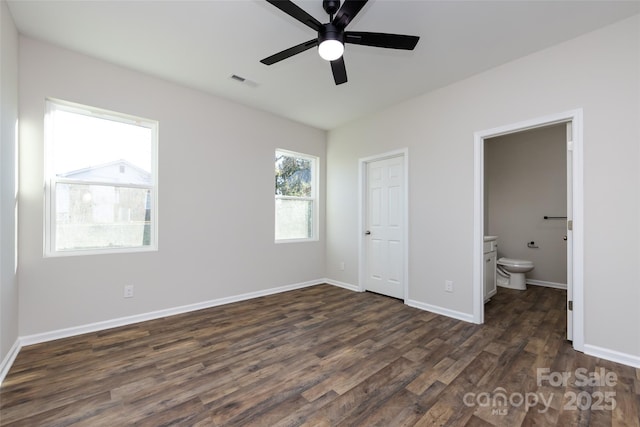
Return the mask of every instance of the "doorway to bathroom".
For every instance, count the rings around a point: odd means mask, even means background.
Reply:
[[[499,256],[511,259],[529,261],[533,269],[526,272],[526,284],[565,289],[567,280],[567,237],[566,233],[567,209],[567,175],[566,122],[485,139],[484,148],[484,236],[498,236],[497,243]],[[526,288],[515,283],[516,275],[509,273],[510,267],[498,264],[497,285],[503,288]],[[527,270],[526,263],[518,263],[518,269]]]
[[[573,111],[544,117],[475,133],[474,269],[474,321],[484,323],[484,276],[486,272],[483,252],[484,236],[488,233],[498,235],[498,248],[500,256],[533,261],[534,270],[527,274],[527,284],[567,289],[567,339],[573,341],[574,349],[583,351],[583,262],[582,207],[583,203],[582,160],[582,110]]]

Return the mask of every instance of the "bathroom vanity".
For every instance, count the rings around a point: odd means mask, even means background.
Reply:
[[[483,294],[485,304],[497,291],[496,273],[497,253],[497,236],[484,236],[484,259],[483,268],[484,272],[483,287]]]

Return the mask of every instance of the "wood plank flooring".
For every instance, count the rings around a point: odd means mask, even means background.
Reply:
[[[565,291],[532,286],[525,292],[502,289],[486,306],[486,325],[470,324],[408,307],[396,300],[371,293],[356,293],[326,284],[285,293],[23,348],[0,389],[0,425],[5,426],[343,426],[629,426],[640,427],[640,370],[577,353],[565,340]],[[609,375],[609,382],[587,382],[583,377],[596,373]],[[559,380],[564,372],[572,375],[565,384]],[[548,376],[543,378],[537,372],[540,367]]]

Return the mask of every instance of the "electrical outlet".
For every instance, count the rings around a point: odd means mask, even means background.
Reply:
[[[445,283],[445,291],[451,293],[454,291],[453,283],[454,282],[450,280],[446,280]]]
[[[344,271],[345,269],[345,263],[343,260],[341,263],[340,261],[339,267],[340,271]]]
[[[124,286],[124,290],[123,297],[126,298],[132,298],[134,295],[134,286],[132,285],[126,285]]]

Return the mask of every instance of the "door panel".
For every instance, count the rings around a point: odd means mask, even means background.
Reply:
[[[383,197],[381,188],[372,188],[370,191],[370,195],[371,207],[369,211],[371,212],[370,225],[372,227],[377,227],[381,225],[381,221],[383,206]]]
[[[381,239],[374,239],[372,238],[370,242],[370,256],[369,277],[371,281],[377,282],[382,280],[384,275],[382,271],[382,264],[384,259],[383,250],[383,243]]]
[[[390,187],[388,191],[389,198],[388,209],[388,226],[393,227],[401,227],[402,216],[401,201],[402,200],[400,187]]]
[[[396,285],[402,283],[402,255],[403,249],[400,241],[389,241],[388,246],[389,250],[388,259],[389,263],[388,268],[388,280]]]
[[[403,240],[404,220],[404,160],[402,156],[367,163],[366,174],[367,190],[365,228],[371,234],[365,234],[365,278],[364,283],[365,289],[398,298],[404,298],[404,249],[405,245]]]

